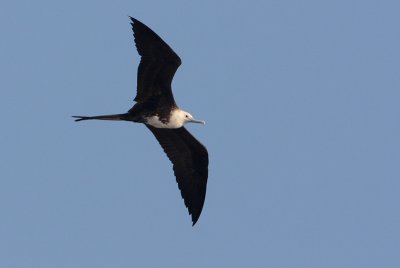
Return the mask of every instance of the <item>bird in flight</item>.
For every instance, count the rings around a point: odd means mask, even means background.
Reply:
[[[148,27],[134,18],[130,17],[136,47],[141,58],[137,75],[137,93],[135,98],[136,102],[128,112],[119,114],[92,116],[73,116],[77,121],[90,120],[102,120],[129,121],[137,123],[143,123],[154,135],[173,165],[173,170],[184,202],[192,219],[193,226],[198,221],[205,201],[209,159],[207,149],[195,138],[188,131],[184,126],[188,122],[205,124],[204,121],[197,120],[189,113],[180,109],[174,100],[171,85],[175,72],[181,64],[181,59],[159,36]]]

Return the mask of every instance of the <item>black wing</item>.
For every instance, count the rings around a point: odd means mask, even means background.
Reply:
[[[192,216],[193,226],[199,218],[205,201],[207,180],[208,176],[208,153],[205,147],[198,141],[183,127],[176,129],[167,129],[155,128],[149,125],[146,125],[151,131],[157,139],[172,163],[174,172],[182,197],[189,212]]]
[[[181,64],[181,60],[177,54],[154,32],[144,24],[130,16],[134,38],[138,53],[141,57],[141,61],[138,68],[137,81],[137,94],[134,100],[138,102],[144,102],[149,100],[158,102],[162,100],[171,107],[176,105],[172,94],[171,85],[172,80],[176,71]]]

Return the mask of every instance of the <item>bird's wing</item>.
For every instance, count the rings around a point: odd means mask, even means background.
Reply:
[[[208,176],[208,153],[205,147],[198,141],[183,127],[176,129],[166,129],[156,128],[149,125],[146,125],[155,136],[170,160],[173,164],[173,169],[182,197],[189,212],[192,216],[193,225],[196,223],[200,215],[205,201],[207,180]]]
[[[158,35],[145,25],[139,21],[131,17],[130,16],[135,43],[138,52],[141,57],[141,61],[138,68],[137,81],[137,94],[134,100],[138,102],[153,101],[159,102],[161,100],[172,106],[176,106],[171,89],[171,83],[175,73],[181,63],[181,59],[179,57]]]

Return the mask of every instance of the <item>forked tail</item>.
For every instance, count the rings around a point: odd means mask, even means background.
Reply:
[[[91,116],[71,116],[74,118],[78,118],[74,120],[77,121],[75,122],[86,120],[110,120],[117,121],[126,120],[126,114],[112,114],[114,115],[109,115]]]

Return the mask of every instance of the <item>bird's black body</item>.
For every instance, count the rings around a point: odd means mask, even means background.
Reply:
[[[193,119],[191,115],[179,109],[174,100],[171,87],[171,83],[174,75],[181,62],[179,57],[160,37],[144,24],[131,17],[131,23],[137,50],[141,58],[137,75],[137,94],[135,98],[136,103],[127,113],[110,115],[94,116],[74,116],[77,121],[96,119],[103,120],[131,121],[145,124],[157,139],[173,165],[173,169],[184,201],[192,217],[193,225],[197,222],[202,210],[205,198],[208,173],[208,153],[205,147],[192,136],[183,126],[187,122],[202,122]]]

